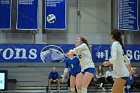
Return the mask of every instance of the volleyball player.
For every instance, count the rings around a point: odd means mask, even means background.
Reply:
[[[67,74],[68,70],[69,67],[70,69],[70,82],[71,92],[74,93],[75,93],[76,80],[76,76],[81,72],[81,68],[80,65],[79,60],[76,56],[72,55],[70,56],[68,57],[70,58],[66,58],[65,61],[65,66],[64,75],[62,81],[63,82]]]
[[[121,36],[122,36],[120,31],[116,29],[117,30],[113,30],[111,33],[111,34],[110,38],[113,43],[112,42],[111,53],[111,59],[109,61],[105,61],[103,64],[104,66],[108,66],[109,64],[113,64],[113,69],[115,73],[116,79],[113,85],[112,92],[113,93],[123,93],[123,89],[126,82],[129,78],[129,76],[131,80],[132,78],[132,72],[134,71],[132,71],[130,62],[127,56],[126,55],[125,48],[124,50],[124,45],[123,45]],[[127,62],[127,66],[126,64]]]
[[[87,87],[89,86],[90,82],[94,76],[96,71],[95,70],[95,66],[92,60],[92,57],[90,52],[88,43],[86,39],[82,37],[77,37],[77,39],[75,41],[76,48],[75,48],[66,54],[67,57],[69,57],[74,54],[76,54],[78,57],[80,61],[81,69],[82,69],[80,74],[77,75],[76,81],[76,85],[78,93],[87,93]]]

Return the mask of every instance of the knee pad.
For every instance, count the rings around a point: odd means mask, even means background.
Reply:
[[[71,88],[71,92],[75,92],[75,88]]]
[[[81,90],[81,87],[76,87],[77,90]]]
[[[82,91],[77,89],[77,92],[80,93],[82,93],[80,92]]]
[[[82,88],[81,93],[87,93],[87,88]]]

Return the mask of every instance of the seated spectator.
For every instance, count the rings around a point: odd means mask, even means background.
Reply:
[[[59,84],[59,74],[60,73],[56,72],[56,68],[54,67],[53,66],[53,71],[49,73],[49,86],[53,83]]]
[[[106,82],[106,81],[104,73],[102,66],[98,66],[97,71],[98,71],[96,76],[97,80],[97,83],[100,83],[100,87],[104,87],[104,85]]]
[[[110,70],[106,71],[105,75],[107,82],[112,84],[113,85],[115,77],[115,74],[111,66],[108,68]]]

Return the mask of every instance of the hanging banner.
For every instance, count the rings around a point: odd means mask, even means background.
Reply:
[[[71,49],[75,47],[75,45],[69,44],[52,45],[38,44],[20,44],[22,45],[18,44],[1,44],[0,47],[0,63],[10,62],[11,63],[26,62],[33,63],[37,63],[44,62],[42,63],[51,62],[63,62],[65,58],[65,53],[66,53]]]
[[[66,17],[66,6],[67,8],[66,4],[66,0],[45,0],[45,29],[50,30],[66,30],[67,26]]]
[[[16,28],[19,30],[37,30],[38,28],[38,0],[18,0],[17,3],[17,24]]]
[[[103,62],[110,59],[111,55],[110,57],[110,52],[111,46],[109,45],[92,45],[92,57],[94,62]],[[131,62],[140,62],[140,46],[127,45],[126,47],[125,45],[126,53],[127,51],[127,56],[128,56]]]
[[[11,14],[12,4],[12,0],[0,0],[0,14],[1,12],[0,17],[0,30],[6,30],[11,29]]]
[[[118,0],[118,29],[123,30],[127,30],[138,31],[139,30],[138,15],[138,0]]]

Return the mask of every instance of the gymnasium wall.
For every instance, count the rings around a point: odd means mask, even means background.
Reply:
[[[140,31],[134,31],[136,32],[132,31],[125,31],[124,34],[124,43],[130,45],[140,45]],[[118,17],[118,12],[117,14],[118,8],[118,3],[117,5],[118,1],[119,0],[111,0],[113,1],[112,5],[113,3],[112,9],[113,7],[112,14],[113,18],[112,23],[113,21],[112,25],[113,23],[113,28],[117,28],[118,19],[117,15]],[[138,0],[139,4],[140,4],[140,0]],[[139,6],[139,11],[140,9],[140,5]],[[140,16],[140,15],[139,14],[139,16]],[[140,21],[140,18],[139,19]]]
[[[90,44],[96,43],[101,44],[99,43],[109,44],[108,35],[110,33],[111,29],[111,0],[80,0],[79,4],[80,8],[80,15],[81,13],[79,20],[79,25],[78,27],[77,20],[77,0],[68,0],[68,7],[67,12],[68,10],[67,16],[68,20],[68,29],[65,31],[49,31],[42,29],[42,35],[41,35],[37,33],[36,35],[34,34],[30,31],[20,31],[16,30],[16,0],[13,0],[12,17],[12,30],[10,31],[4,31],[0,33],[0,43],[33,43],[37,42],[36,39],[38,36],[41,40],[39,41],[43,41],[40,43],[56,44],[61,43],[59,44],[66,43],[74,43],[74,39],[78,36],[82,36],[86,37],[89,41]],[[42,1],[43,3],[39,6],[41,6],[45,3]],[[44,15],[44,9],[42,14]],[[44,23],[44,20],[41,21]],[[78,32],[78,28],[79,26],[79,30]],[[38,0],[40,1],[42,0]]]
[[[16,30],[16,0],[13,0],[12,17],[12,30],[8,31],[1,31],[0,34],[0,43],[27,43],[32,44],[37,43],[59,44],[66,43],[74,43],[74,39],[78,36],[83,36],[87,38],[90,44],[110,44],[109,38],[109,34],[111,30],[111,28],[116,28],[117,26],[117,0],[113,0],[113,3],[111,3],[111,0],[80,0],[79,4],[80,14],[81,14],[79,18],[77,16],[77,0],[68,0],[68,7],[67,12],[68,10],[67,16],[68,20],[68,29],[65,31],[48,31],[44,29],[44,25],[40,25],[45,22],[42,19],[39,24],[40,24],[39,28],[42,29],[39,33],[34,33],[31,31],[22,31]],[[130,32],[130,31],[125,33],[125,40],[127,43],[128,44],[140,44],[140,32]],[[44,1],[39,0],[40,4],[40,9],[43,16],[44,14]],[[111,15],[113,16],[111,21]],[[78,20],[76,19],[79,19],[79,23],[78,25]],[[38,38],[40,39],[38,43],[38,39]],[[43,28],[40,27],[43,26]],[[110,5],[113,4],[112,6]],[[44,20],[44,15],[43,18]],[[79,27],[79,32],[78,30]],[[112,14],[111,12],[112,10]]]

